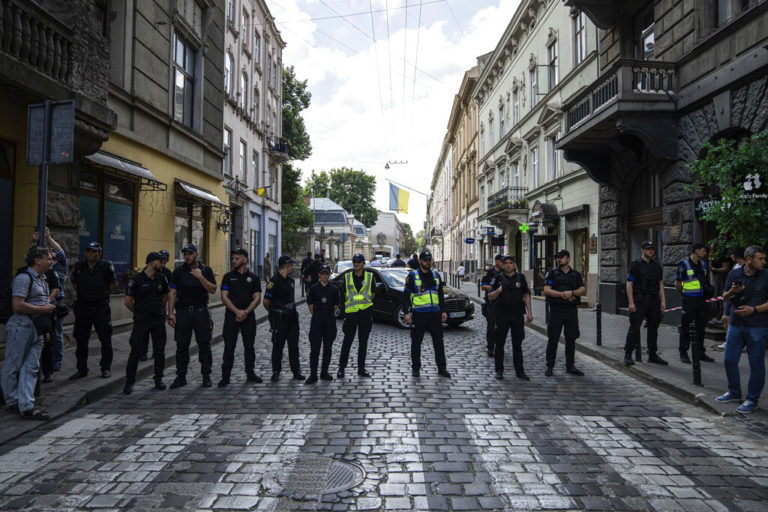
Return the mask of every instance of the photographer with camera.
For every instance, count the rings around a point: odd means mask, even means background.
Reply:
[[[24,271],[17,274],[12,283],[12,308],[14,312],[6,325],[6,350],[1,375],[4,398],[9,410],[20,413],[23,419],[40,420],[49,420],[49,414],[34,408],[34,392],[37,381],[40,357],[45,335],[52,333],[52,314],[56,307],[50,303],[50,292],[44,274],[51,268],[52,260],[50,252],[47,248],[34,246],[29,249],[25,258],[29,265]]]
[[[730,271],[726,282],[724,298],[731,303],[732,316],[726,339],[724,363],[728,384],[728,391],[715,399],[720,402],[742,401],[741,385],[738,365],[742,349],[746,345],[750,369],[750,375],[748,383],[746,400],[736,409],[738,413],[747,414],[757,408],[760,395],[765,383],[765,355],[768,338],[768,272],[765,268],[765,251],[757,246],[750,246],[744,252],[746,263],[743,267]]]

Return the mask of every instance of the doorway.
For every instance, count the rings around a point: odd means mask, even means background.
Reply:
[[[542,235],[538,235],[534,234],[533,240],[534,240],[533,246],[534,292],[535,295],[541,295],[543,290],[546,275],[549,270],[557,265],[555,255],[557,251],[558,239],[558,235],[554,234]]]

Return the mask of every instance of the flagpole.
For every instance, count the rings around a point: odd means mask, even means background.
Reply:
[[[413,188],[399,183],[387,178],[383,178],[387,181],[400,187],[405,188],[424,196],[425,197],[429,197],[429,195]]]

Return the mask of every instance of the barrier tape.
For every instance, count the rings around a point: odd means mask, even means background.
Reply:
[[[715,297],[706,300],[707,303],[714,302],[723,301],[725,297],[721,296],[717,296],[719,297]],[[680,306],[668,309],[667,309],[663,311],[664,313],[672,311],[681,310],[683,309],[683,306]]]

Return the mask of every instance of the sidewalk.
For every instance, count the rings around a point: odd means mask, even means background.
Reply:
[[[122,325],[113,332],[112,341],[114,355],[110,378],[104,379],[100,377],[99,367],[100,347],[94,331],[89,348],[89,375],[85,378],[72,381],[67,380],[76,370],[75,344],[71,337],[66,335],[67,329],[65,325],[65,343],[62,369],[54,374],[54,382],[46,384],[41,383],[41,396],[36,399],[35,407],[48,412],[52,420],[85,405],[96,401],[112,393],[121,392],[125,382],[125,369],[130,350],[129,341],[131,329],[131,323],[120,322]],[[0,410],[0,445],[51,422],[21,420],[18,414],[9,413],[4,406]],[[175,343],[173,337],[174,331],[166,325],[167,334],[165,383],[169,385],[175,377]],[[222,340],[221,334],[224,320],[225,310],[221,302],[210,303],[214,324],[212,345],[219,344]],[[266,324],[267,313],[262,304],[255,310],[257,324],[265,324],[257,329],[256,343],[267,343],[270,335]],[[193,337],[190,349],[190,377],[193,382],[199,380],[199,364],[196,357],[198,350]],[[138,363],[137,381],[153,375],[153,362],[151,358],[147,361]],[[214,386],[220,376],[221,354],[214,350],[213,373]],[[297,279],[295,293],[297,303],[302,304],[306,301],[302,296],[300,283]],[[240,342],[235,356],[239,358],[242,351]],[[257,361],[258,366],[269,365],[269,361]]]
[[[670,363],[668,367],[638,361],[633,367],[626,367],[623,362],[626,336],[629,325],[629,317],[602,313],[602,346],[596,346],[596,315],[594,309],[578,308],[580,336],[576,343],[577,350],[656,388],[680,399],[697,405],[711,412],[727,416],[744,416],[735,412],[738,402],[722,404],[715,401],[716,397],[727,391],[726,377],[723,365],[724,352],[712,349],[719,342],[705,341],[707,354],[715,359],[714,363],[701,363],[702,386],[693,385],[692,366],[679,361],[679,337],[677,327],[661,324],[658,333],[659,355]],[[528,327],[546,338],[545,305],[543,298],[532,298],[534,321]],[[481,305],[484,299],[477,297],[477,285],[473,282],[464,282],[460,290]],[[764,424],[768,419],[768,406],[761,404],[761,408],[744,417]],[[739,364],[743,393],[745,393],[749,370],[746,354],[743,354]],[[647,356],[647,332],[644,328],[641,332],[644,362]],[[563,366],[563,352],[558,352],[558,365]],[[527,368],[529,373],[545,369]]]

